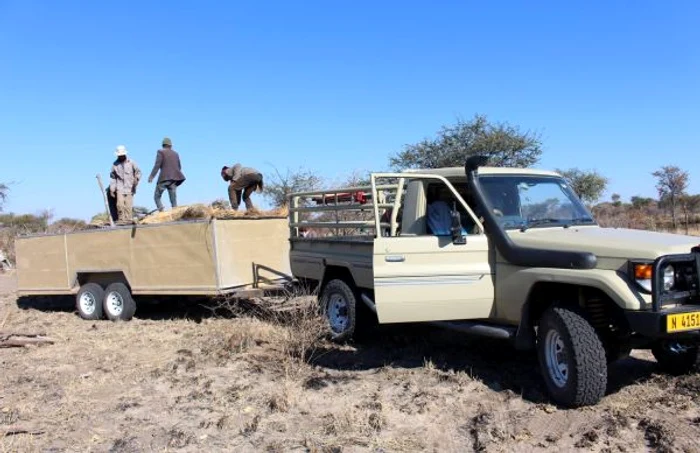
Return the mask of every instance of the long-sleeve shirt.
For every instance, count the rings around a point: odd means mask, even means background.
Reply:
[[[150,175],[149,179],[153,179],[160,169],[160,174],[158,180],[159,183],[163,181],[172,180],[180,183],[185,180],[185,177],[181,170],[181,163],[179,155],[175,150],[165,148],[158,150],[155,163]]]
[[[249,185],[253,176],[261,175],[259,171],[253,168],[247,167],[242,167],[241,163],[237,163],[232,167],[228,168],[226,171],[227,175],[230,176],[230,185],[234,187],[234,189],[242,189]]]
[[[135,161],[128,159],[123,162],[115,161],[110,174],[110,191],[119,193],[128,194],[132,193],[139,182],[141,177],[141,172]]]

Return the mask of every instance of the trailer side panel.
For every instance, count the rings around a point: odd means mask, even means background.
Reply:
[[[66,243],[64,235],[56,235],[31,238],[17,238],[16,245],[18,288],[38,294],[70,294],[71,288],[66,256]]]
[[[219,264],[219,284],[222,289],[234,288],[255,283],[266,284],[291,279],[289,256],[288,224],[285,218],[273,218],[269,219],[251,219],[215,220],[215,230],[217,259]]]

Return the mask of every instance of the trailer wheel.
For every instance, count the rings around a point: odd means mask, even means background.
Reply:
[[[356,327],[357,315],[356,298],[355,293],[347,283],[339,279],[335,279],[328,282],[324,288],[320,298],[320,304],[327,322],[331,330],[331,338],[333,341],[340,342],[350,339],[353,335]]]
[[[126,285],[120,282],[109,284],[104,293],[103,304],[104,312],[109,320],[116,321],[120,320],[127,321],[131,319],[135,313],[136,309],[136,305],[133,299],[130,291]]]
[[[93,283],[87,283],[81,286],[76,296],[76,308],[79,315],[82,319],[89,320],[98,320],[103,318],[103,302],[105,290],[98,284]]]

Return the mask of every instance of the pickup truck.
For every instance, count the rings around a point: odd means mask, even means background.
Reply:
[[[543,378],[552,400],[564,406],[573,407],[595,404],[606,394],[608,365],[630,353],[631,349],[650,349],[662,369],[672,373],[689,373],[697,363],[700,334],[700,238],[688,236],[619,228],[602,228],[559,173],[530,169],[488,167],[486,158],[477,155],[468,159],[464,167],[371,174],[370,186],[290,194],[290,265],[293,276],[317,288],[322,309],[335,341],[346,341],[369,324],[428,322],[474,334],[512,341],[516,350],[536,349]],[[354,194],[362,192],[363,197],[334,197],[333,193]]]

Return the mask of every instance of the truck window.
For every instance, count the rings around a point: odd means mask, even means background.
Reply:
[[[396,236],[451,236],[452,210],[456,209],[460,216],[464,234],[479,234],[479,229],[474,219],[468,212],[446,184],[438,180],[415,179],[406,181],[406,191],[401,194],[400,207],[397,219],[399,223]],[[383,220],[389,220],[391,212],[387,210]],[[388,232],[384,230],[383,235],[388,236]]]

